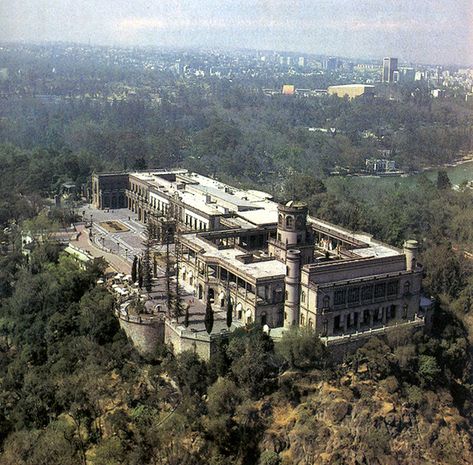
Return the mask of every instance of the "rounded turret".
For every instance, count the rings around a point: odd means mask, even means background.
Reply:
[[[406,240],[403,246],[403,250],[406,260],[406,271],[412,271],[416,269],[417,264],[418,250],[419,246],[417,240]]]
[[[288,250],[286,256],[286,266],[285,289],[284,320],[284,327],[290,327],[299,323],[299,292],[300,278],[301,252],[298,250]]]
[[[304,244],[306,241],[307,227],[307,220],[308,208],[306,204],[301,202],[290,201],[284,205],[278,205],[278,223],[277,232],[279,241],[287,245],[300,244]]]

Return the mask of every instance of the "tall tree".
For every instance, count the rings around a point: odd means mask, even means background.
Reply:
[[[205,326],[205,328],[208,334],[211,334],[213,328],[214,320],[214,315],[210,300],[210,296],[208,293],[207,298],[207,300],[205,316],[204,322]]]
[[[182,316],[184,309],[181,294],[179,282],[179,275],[180,271],[179,267],[180,259],[180,245],[179,236],[176,232],[175,236],[175,285],[173,290],[169,285],[169,303],[171,311],[172,316],[178,321],[180,316]]]
[[[189,326],[189,305],[187,305],[185,311],[184,324],[185,328],[188,328]]]
[[[158,273],[157,261],[156,256],[157,255],[153,254],[153,274],[155,278],[157,277]]]
[[[227,304],[226,321],[227,327],[230,328],[232,324],[232,306],[229,295],[227,298]]]
[[[138,259],[138,264],[137,268],[138,272],[138,285],[140,289],[143,287],[143,273],[142,260],[140,259]]]
[[[147,222],[146,237],[143,244],[144,246],[143,259],[142,268],[143,284],[147,291],[147,292],[151,292],[152,288],[152,265],[151,258],[153,242],[153,225],[149,222]]]
[[[437,180],[437,188],[440,190],[451,189],[452,185],[448,175],[446,171],[444,170],[440,170],[438,171]]]
[[[134,284],[137,280],[138,274],[138,258],[135,254],[133,261],[131,271],[131,275],[132,281]]]

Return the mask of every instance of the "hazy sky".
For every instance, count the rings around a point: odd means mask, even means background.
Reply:
[[[0,41],[59,41],[90,42],[95,44],[222,47],[285,50],[360,57],[398,56],[402,60],[436,63],[473,63],[473,0],[206,0],[0,0]]]

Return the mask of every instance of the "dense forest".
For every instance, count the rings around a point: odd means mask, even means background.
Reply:
[[[160,105],[152,107],[142,101],[116,101],[106,105],[88,97],[78,101],[44,102],[32,97],[4,101],[0,113],[0,464],[21,465],[264,464],[473,464],[472,385],[471,344],[473,340],[473,277],[471,257],[473,238],[473,191],[465,186],[453,191],[444,171],[434,183],[422,175],[414,185],[360,185],[355,179],[327,176],[335,166],[361,166],[366,156],[388,148],[400,165],[410,170],[451,161],[472,149],[471,109],[455,99],[431,100],[427,89],[405,87],[395,100],[351,101],[329,97],[310,99],[265,96],[251,85],[217,80],[183,82],[168,76]],[[271,191],[277,199],[297,198],[308,202],[311,213],[401,247],[404,240],[414,238],[421,243],[425,293],[434,297],[436,303],[432,334],[411,336],[399,332],[385,340],[373,339],[338,366],[330,363],[324,348],[310,332],[290,332],[277,346],[258,328],[235,332],[209,364],[189,352],[175,356],[164,346],[145,359],[131,347],[113,315],[114,300],[104,287],[96,284],[104,266],[99,263],[84,270],[62,254],[56,244],[47,242],[35,250],[28,261],[20,252],[19,232],[23,223],[48,214],[50,222],[68,222],[67,212],[44,208],[65,180],[85,184],[93,170],[183,166],[246,186]],[[130,74],[95,67],[90,79],[98,84],[105,71],[126,82]],[[308,127],[337,128],[333,133],[309,132]],[[132,72],[133,80],[148,78]]]

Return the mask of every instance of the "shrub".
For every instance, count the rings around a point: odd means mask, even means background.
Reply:
[[[265,450],[261,455],[259,461],[258,460],[258,465],[278,465],[282,462],[281,461],[278,454],[277,453],[273,451]]]

